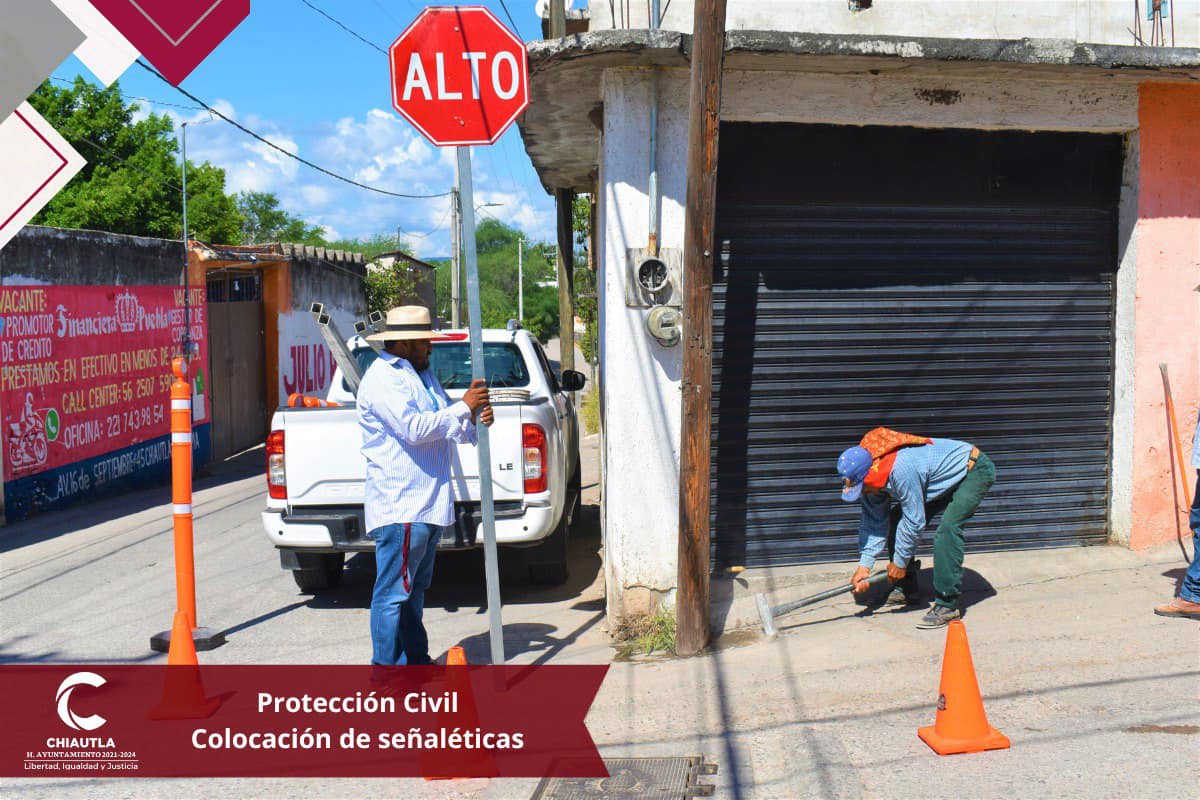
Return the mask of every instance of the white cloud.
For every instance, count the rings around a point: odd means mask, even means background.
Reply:
[[[299,193],[307,207],[313,210],[317,210],[328,206],[334,197],[334,191],[327,187],[311,184],[307,184],[299,187]]]
[[[399,198],[362,189],[314,171],[204,111],[193,113],[158,107],[178,124],[188,121],[188,157],[195,163],[207,161],[225,169],[228,192],[259,191],[276,193],[283,209],[325,229],[330,237],[365,237],[378,233],[393,233],[398,229],[418,257],[442,256],[450,252],[449,197]],[[270,119],[240,113],[228,101],[216,101],[213,107],[293,154],[300,155],[336,173],[386,191],[407,194],[439,194],[452,188],[456,162],[454,148],[435,148],[392,110],[372,109],[359,116],[342,118],[324,125],[322,130],[292,135]],[[503,142],[488,148],[472,148],[476,206],[494,202],[501,205],[479,209],[478,221],[489,215],[523,230],[530,239],[552,239],[554,232],[553,202],[532,179],[527,186],[519,182],[514,170],[533,176],[524,158],[515,165],[502,149]]]
[[[522,230],[532,239],[549,239],[554,236],[554,216],[552,206],[544,209],[537,208],[530,200],[526,192],[510,192],[486,190],[476,192],[476,203],[482,216],[490,216]],[[490,207],[486,204],[499,204]]]

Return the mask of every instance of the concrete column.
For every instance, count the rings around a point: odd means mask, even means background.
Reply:
[[[1200,399],[1200,307],[1196,290],[1200,282],[1200,135],[1200,87],[1182,84],[1146,84],[1140,88],[1140,166],[1138,198],[1136,298],[1134,302],[1135,331],[1133,481],[1129,543],[1135,550],[1189,535],[1177,462],[1173,456],[1159,363],[1168,364],[1187,467],[1185,478],[1194,488],[1195,475],[1191,466],[1190,442]]]
[[[615,617],[646,612],[675,589],[676,573],[681,348],[660,346],[645,330],[646,309],[626,307],[627,250],[646,247],[649,230],[648,214],[649,70],[611,70],[604,77],[603,171],[599,188],[601,200],[601,331],[605,477],[604,516],[606,542],[605,563],[609,613]],[[687,96],[686,73],[661,73],[658,151],[662,247],[681,248],[683,235],[683,203],[686,179],[681,155],[686,149]]]

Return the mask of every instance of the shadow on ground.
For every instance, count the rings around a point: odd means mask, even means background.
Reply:
[[[169,510],[171,491],[167,472],[162,483],[113,494],[43,515],[35,514],[27,519],[9,524],[0,536],[0,553],[12,551],[86,528],[99,525],[156,507],[163,507],[163,520],[168,529],[172,526]],[[264,449],[260,446],[243,452],[217,463],[208,465],[196,473],[193,484],[195,492],[262,474],[264,469]],[[256,492],[265,493],[265,484],[254,488]]]
[[[601,568],[599,510],[595,505],[581,506],[579,517],[570,536],[569,579],[560,586],[543,586],[530,583],[520,549],[500,547],[501,596],[503,604],[555,603],[578,597],[595,581]],[[466,551],[439,551],[435,563],[435,571],[431,586],[426,595],[426,608],[441,608],[448,612],[468,611],[475,614],[485,614],[487,609],[483,551],[479,549]],[[369,608],[375,577],[374,553],[359,553],[349,560],[339,589],[315,594],[307,604],[313,608]]]
[[[998,595],[998,591],[984,576],[970,568],[964,568],[960,606],[965,613],[973,606]],[[898,613],[924,612],[930,607],[934,594],[932,565],[926,566],[924,561],[918,575],[918,581],[922,600],[918,604],[897,609]],[[892,587],[886,582],[882,588],[878,588],[854,598],[856,604],[865,609],[857,615],[864,616],[881,607]]]

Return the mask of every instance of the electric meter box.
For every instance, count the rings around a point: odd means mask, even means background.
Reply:
[[[677,248],[661,248],[655,257],[648,248],[632,248],[627,251],[625,302],[628,307],[648,308],[660,305],[682,307],[682,250]]]

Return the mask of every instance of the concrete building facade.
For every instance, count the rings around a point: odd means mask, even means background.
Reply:
[[[814,34],[919,37],[989,40],[1039,39],[1111,45],[1133,45],[1153,42],[1152,28],[1160,19],[1167,46],[1200,47],[1200,0],[1177,0],[1159,5],[1155,0],[1129,0],[1080,0],[1059,4],[1028,0],[805,0],[796,3],[786,0],[728,0],[726,30],[797,31]],[[588,4],[588,30],[649,28],[651,3],[641,0],[590,0]],[[659,3],[662,29],[692,33],[693,3]],[[1156,5],[1166,8],[1156,19],[1154,12]]]
[[[739,469],[714,458],[714,529],[761,530],[761,538],[714,555],[714,568],[850,559],[856,537],[850,516],[827,516],[782,474],[762,480],[772,461],[820,472],[789,449],[825,455],[839,436],[854,443],[819,403],[822,393],[850,397],[864,420],[886,414],[853,384],[869,388],[897,360],[885,352],[857,363],[858,377],[838,373],[789,339],[820,341],[822,316],[842,320],[857,306],[874,309],[879,297],[910,297],[923,284],[937,287],[897,312],[924,321],[939,373],[926,376],[930,402],[986,384],[990,396],[1010,394],[1008,421],[983,436],[999,448],[1021,436],[1021,456],[997,464],[1006,489],[997,491],[993,548],[1112,542],[1141,549],[1187,531],[1179,471],[1167,422],[1160,364],[1166,364],[1186,448],[1200,399],[1200,127],[1200,3],[1174,2],[1175,47],[1133,47],[1131,2],[1080,2],[1063,9],[1032,2],[954,3],[824,0],[751,4],[730,0],[723,89],[717,244],[729,265],[759,257],[757,319],[738,321],[731,282],[714,291],[720,351],[714,353],[714,401],[732,407],[734,378],[749,384],[740,421],[714,409],[714,448],[727,454],[740,436]],[[530,44],[534,100],[521,125],[526,146],[546,188],[593,192],[598,205],[596,242],[600,302],[605,550],[609,611],[618,616],[647,611],[674,592],[678,533],[681,349],[647,335],[648,306],[630,302],[633,268],[651,241],[651,169],[656,170],[658,239],[664,262],[676,263],[683,243],[691,3],[671,4],[661,30],[648,30],[644,3],[622,16],[616,4],[591,3],[588,33]],[[739,233],[769,221],[765,203],[789,196],[784,217],[851,208],[868,234],[877,220],[921,207],[925,227],[936,209],[973,209],[970,221],[1012,251],[1020,282],[961,247],[962,274],[951,278],[953,223],[929,235],[930,270],[824,285],[819,275],[786,286],[788,218],[755,240]],[[972,360],[938,350],[937,331],[972,325],[986,317],[994,339],[1027,325],[1043,326],[1059,373],[1026,386],[1013,354],[972,344],[1007,377],[956,381]],[[1072,496],[1072,469],[1089,458],[1095,518],[1064,518],[1054,537],[1036,530],[1035,520],[1084,500]],[[757,387],[783,386],[789,369],[799,377],[776,415],[755,416]],[[792,159],[806,176],[821,168],[811,143],[828,148],[831,164],[814,187],[794,186]],[[887,385],[880,394],[920,410],[921,372],[912,370],[912,391]],[[910,145],[941,165],[933,176],[905,172]],[[939,318],[919,309],[967,291],[978,292]],[[1041,394],[1046,418],[1021,417],[1021,393]],[[1064,215],[1059,233],[1038,232],[1042,207]],[[912,413],[896,424],[927,424],[940,436],[938,413]],[[1074,284],[1041,275],[1077,273],[1089,258],[1102,263]],[[897,150],[889,160],[853,150],[855,141]],[[820,263],[803,235],[795,241],[797,263]],[[823,217],[802,229],[828,235],[846,222]],[[824,547],[816,530],[837,525],[837,541]],[[1095,360],[1096,370],[1070,365],[1072,351]],[[735,498],[730,475],[760,495]],[[900,248],[920,253],[920,235],[907,235]],[[961,147],[962,158],[938,161],[944,147]],[[855,248],[853,225],[836,247]],[[755,341],[748,349],[732,349],[733,336]],[[1076,415],[1101,426],[1070,429]],[[1071,215],[1093,205],[1094,222]],[[795,521],[796,547],[781,520]],[[885,255],[888,235],[871,234]],[[733,355],[751,363],[734,370]],[[829,460],[829,492],[837,490]]]
[[[303,245],[271,244],[245,246],[207,246],[194,243],[190,252],[193,283],[208,286],[214,359],[225,359],[226,387],[216,387],[214,403],[225,406],[227,422],[224,428],[218,423],[214,433],[216,455],[226,456],[264,440],[271,414],[294,393],[325,397],[336,367],[310,311],[312,303],[320,302],[344,338],[353,335],[355,322],[367,318],[364,281],[366,268],[364,255]]]

